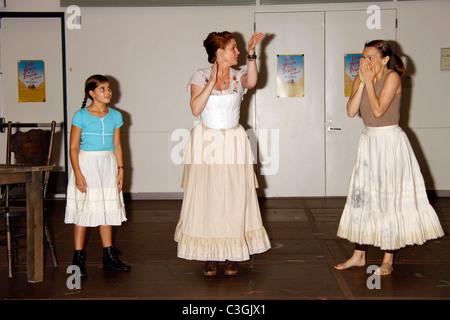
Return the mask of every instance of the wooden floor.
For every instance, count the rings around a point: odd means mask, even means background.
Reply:
[[[182,202],[177,200],[165,201],[126,201],[128,221],[116,229],[115,244],[122,253],[121,259],[132,266],[131,272],[115,272],[102,269],[102,250],[97,227],[89,231],[86,251],[89,277],[82,280],[80,290],[67,288],[67,267],[71,264],[73,253],[73,226],[64,224],[64,200],[50,200],[48,218],[56,244],[59,266],[55,269],[46,250],[45,282],[30,285],[26,280],[25,248],[20,250],[19,264],[14,267],[14,279],[7,279],[6,248],[0,256],[0,298],[24,300],[36,299],[77,300],[83,299],[120,300],[242,300],[246,301],[265,300],[391,300],[395,299],[450,300],[450,198],[436,198],[430,200],[437,212],[446,235],[421,246],[410,246],[399,251],[395,259],[395,270],[391,276],[381,277],[380,283],[367,272],[369,265],[379,265],[383,253],[375,248],[369,250],[367,266],[343,271],[334,270],[333,265],[343,261],[351,255],[354,248],[352,244],[335,236],[345,198],[297,198],[293,199],[264,199],[260,201],[264,223],[271,240],[272,248],[264,254],[256,255],[248,262],[240,263],[238,276],[231,278],[223,275],[223,265],[220,265],[219,274],[213,278],[207,278],[202,275],[203,262],[183,260],[176,257],[176,246],[173,236]],[[368,282],[380,288],[368,289]]]

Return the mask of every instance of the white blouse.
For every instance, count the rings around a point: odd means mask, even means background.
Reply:
[[[230,68],[230,85],[228,89],[221,91],[217,90],[213,90],[207,103],[200,116],[201,121],[205,126],[216,129],[225,129],[234,127],[239,123],[240,107],[242,97],[248,90],[243,88],[240,80],[242,75],[246,73],[246,70],[237,70]],[[198,69],[193,75],[192,75],[187,88],[190,92],[190,85],[194,84],[205,87],[210,78],[211,68]]]

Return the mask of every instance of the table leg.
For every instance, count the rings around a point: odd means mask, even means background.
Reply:
[[[44,277],[44,262],[43,255],[44,257],[43,242],[43,208],[42,185],[42,171],[31,171],[31,181],[26,183],[27,211],[27,273],[28,281],[33,283],[42,282]]]

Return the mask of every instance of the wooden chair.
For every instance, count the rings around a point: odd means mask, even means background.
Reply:
[[[27,165],[50,165],[56,122],[52,121],[50,126],[51,130],[33,129],[23,132],[17,130],[13,135],[12,130],[13,124],[8,121],[7,138],[6,164]],[[8,276],[12,279],[12,273],[13,255],[14,257],[14,262],[17,263],[17,244],[16,239],[22,235],[17,234],[14,218],[20,216],[26,215],[26,206],[10,205],[16,200],[22,200],[26,198],[26,194],[24,185],[5,185],[3,191],[2,204],[0,208],[0,217],[5,217],[5,228],[8,263]],[[44,237],[49,247],[54,266],[58,267],[54,246],[50,237],[44,213]],[[50,171],[44,171],[42,194],[44,201],[44,210]],[[31,127],[37,127],[37,124],[27,124]],[[12,162],[12,153],[16,161]]]

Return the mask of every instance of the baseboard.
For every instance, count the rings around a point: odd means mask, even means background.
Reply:
[[[183,198],[183,193],[181,192],[160,192],[162,193],[156,192],[144,192],[142,193],[124,193],[124,199],[129,200],[182,200]]]
[[[427,194],[429,198],[446,197],[450,197],[450,190],[427,190]]]
[[[124,193],[124,199],[129,200],[183,200],[183,192],[143,192],[141,193]],[[428,190],[427,193],[428,197],[431,198],[450,197],[450,190]],[[52,194],[48,195],[48,199],[61,199],[65,198],[65,194],[59,193],[57,194]],[[284,198],[282,197],[275,197],[278,198]],[[301,196],[297,197],[301,199]],[[291,196],[287,198],[292,198]]]

